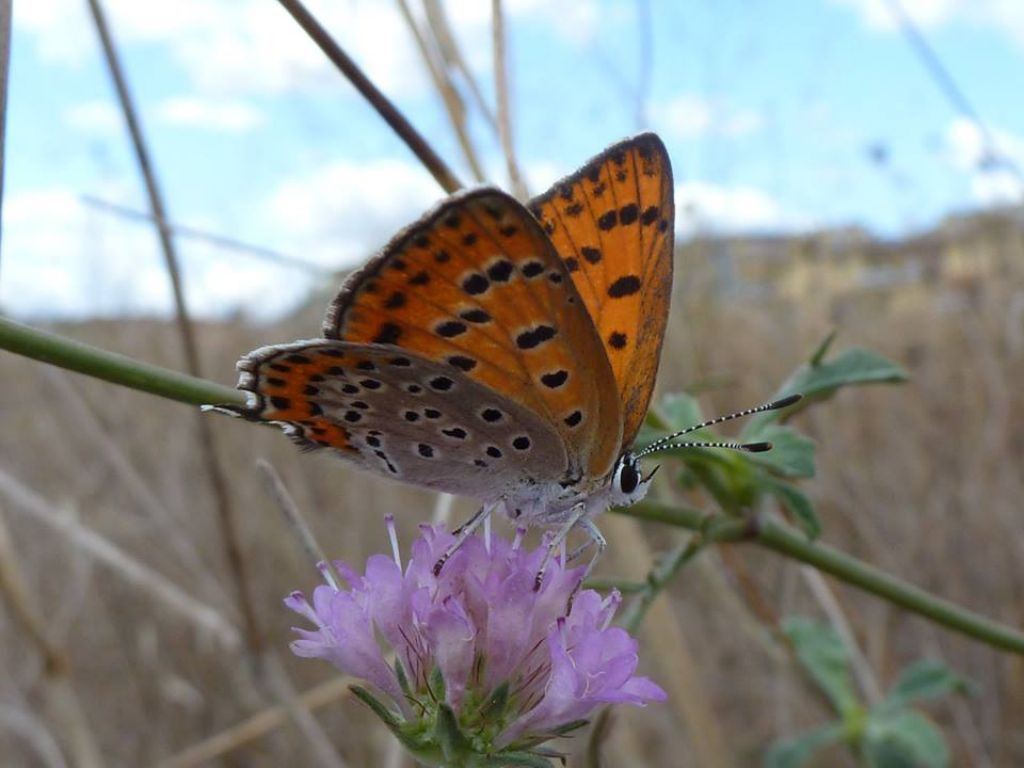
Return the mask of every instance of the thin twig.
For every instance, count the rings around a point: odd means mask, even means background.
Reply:
[[[446,192],[453,193],[463,186],[461,182],[401,113],[367,77],[349,56],[340,47],[299,0],[279,0],[280,4],[288,11],[299,25],[314,41],[330,60],[417,156]]]
[[[346,768],[346,763],[337,752],[317,720],[299,698],[277,654],[270,654],[266,664],[265,675],[266,683],[275,697],[283,704],[291,720],[303,736],[303,743],[321,768]]]
[[[443,3],[439,0],[422,0],[427,20],[448,69],[455,68],[464,81],[476,105],[477,110],[497,135],[497,122],[492,110],[485,99],[474,74],[468,65],[448,22]]]
[[[337,578],[331,563],[317,541],[308,523],[284,484],[279,474],[271,464],[264,459],[257,459],[256,464],[257,468],[262,474],[267,486],[310,561],[314,564],[321,563]]]
[[[868,704],[873,707],[883,699],[883,693],[872,668],[862,652],[845,614],[836,597],[821,572],[804,564],[800,569],[801,575],[816,600],[824,612],[831,626],[845,645],[852,669]]]
[[[189,226],[177,224],[164,220],[158,220],[155,215],[88,195],[81,195],[80,200],[87,205],[106,212],[129,219],[144,221],[160,224],[176,236],[202,241],[256,259],[278,265],[301,270],[320,276],[334,275],[336,270],[309,262],[272,249],[242,241]]]
[[[507,69],[506,38],[501,0],[492,0],[492,37],[498,133],[506,163],[510,186],[515,196],[524,201],[528,198],[528,193],[515,157],[512,127]]]
[[[435,87],[441,97],[454,132],[475,180],[482,183],[485,178],[482,168],[468,134],[465,105],[459,93],[452,82],[442,61],[438,60],[439,56],[431,47],[413,16],[406,0],[397,0],[400,12],[416,42]]]
[[[819,542],[811,542],[802,534],[777,521],[764,521],[755,525],[743,518],[724,518],[713,525],[713,539],[719,542],[749,542],[756,543],[786,557],[809,564],[846,582],[944,626],[1000,649],[1024,655],[1024,632],[992,620],[946,600]],[[611,510],[616,513],[699,530],[706,526],[705,516],[699,510],[644,501],[629,508]]]
[[[6,173],[5,155],[6,135],[7,97],[9,86],[10,51],[12,15],[12,0],[0,0],[0,222],[2,222],[4,180]],[[0,224],[0,254],[2,254],[2,224]]]
[[[695,533],[686,544],[680,544],[659,559],[647,576],[647,589],[634,599],[620,616],[618,622],[631,633],[636,631],[645,613],[651,613],[644,636],[645,642],[651,645],[651,657],[661,664],[660,672],[672,703],[693,747],[696,764],[725,767],[733,764],[726,738],[713,711],[686,633],[681,626],[671,603],[666,599],[656,601],[657,596],[674,581],[681,568],[702,550],[704,539],[701,533]],[[632,521],[626,525],[615,524],[616,556],[620,563],[648,563],[655,559],[638,525]],[[594,742],[589,752],[596,755],[597,746]],[[594,728],[591,733],[596,738],[601,728]]]
[[[140,515],[154,525],[166,547],[195,580],[202,584],[206,595],[226,604],[230,601],[219,579],[212,573],[199,555],[189,535],[191,529],[183,519],[172,514],[170,508],[161,501],[142,477],[122,445],[107,432],[82,394],[82,390],[73,383],[70,376],[54,368],[46,367],[42,371],[44,378],[55,388],[58,401],[62,403],[61,419],[66,421],[65,427],[88,443],[90,454],[106,464],[137,507]]]
[[[175,584],[122,550],[109,540],[53,506],[0,467],[0,490],[9,500],[14,508],[27,512],[35,519],[68,539],[78,549],[90,555],[128,583],[145,591],[148,596],[153,598],[200,630],[214,636],[226,651],[236,650],[240,643],[238,631],[222,615],[220,611],[197,600]]]
[[[220,757],[266,735],[286,723],[289,718],[286,708],[281,704],[266,709],[232,727],[193,745],[160,763],[158,768],[190,768],[212,764]],[[297,704],[307,710],[312,711],[347,697],[352,680],[346,677],[337,677],[299,695]]]
[[[103,11],[99,0],[87,0],[111,78],[114,84],[139,168],[144,181],[150,208],[158,234],[172,290],[176,312],[176,319],[189,373],[197,377],[202,376],[200,360],[184,293],[177,256],[167,223],[168,217],[132,97]],[[206,472],[217,513],[225,554],[232,577],[250,652],[258,656],[262,651],[263,640],[252,598],[239,538],[236,518],[228,490],[226,477],[218,454],[209,420],[197,413],[196,424],[203,466]]]
[[[154,395],[193,405],[218,404],[244,405],[245,399],[241,392],[220,384],[140,361],[55,334],[20,324],[0,316],[0,348],[36,360]]]

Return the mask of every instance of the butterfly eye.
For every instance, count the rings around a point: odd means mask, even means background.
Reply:
[[[639,473],[635,464],[630,462],[624,462],[620,468],[618,478],[618,484],[621,492],[628,495],[632,493],[637,487],[639,483]]]

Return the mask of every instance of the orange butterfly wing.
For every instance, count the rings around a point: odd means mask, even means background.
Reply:
[[[623,419],[622,447],[630,446],[644,418],[653,391],[668,317],[672,284],[674,233],[673,181],[669,156],[660,138],[648,132],[611,146],[575,173],[558,182],[552,189],[531,201],[529,206],[563,259],[592,318],[609,358],[619,393]]]
[[[483,189],[455,195],[394,238],[376,257],[350,278],[328,310],[323,331],[328,339],[400,347],[433,362],[440,363],[532,411],[554,428],[564,442],[569,463],[568,477],[602,477],[611,469],[621,444],[621,416],[615,379],[600,338],[565,265],[535,219],[517,200],[498,190]]]

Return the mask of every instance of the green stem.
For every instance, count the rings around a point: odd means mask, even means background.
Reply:
[[[694,535],[686,545],[679,545],[658,561],[648,574],[646,588],[627,607],[620,616],[619,624],[631,633],[636,631],[647,611],[657,597],[674,578],[681,568],[693,558],[703,547],[705,543],[700,533]]]
[[[244,404],[244,397],[239,391],[216,383],[136,360],[51,333],[19,324],[0,316],[0,348],[37,360],[124,386],[193,405],[210,404]]]
[[[769,520],[754,524],[742,519],[724,518],[714,523],[712,539],[722,542],[752,541],[787,557],[806,563],[847,583],[994,647],[1024,655],[1024,633],[952,603],[819,542],[810,542],[801,534],[780,523]],[[704,514],[694,509],[674,507],[654,502],[642,502],[628,509],[614,510],[619,513],[699,531],[703,528],[707,531]]]

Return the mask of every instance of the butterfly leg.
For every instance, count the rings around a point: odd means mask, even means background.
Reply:
[[[484,504],[464,523],[453,531],[457,539],[445,551],[434,565],[433,572],[435,576],[439,575],[443,567],[448,560],[491,514],[498,507],[498,502],[490,502]]]
[[[590,518],[584,518],[579,523],[580,527],[584,529],[590,536],[590,541],[580,546],[572,555],[577,556],[583,552],[589,546],[594,545],[596,549],[585,569],[580,582],[580,586],[586,581],[599,560],[603,555],[607,548],[607,541],[598,528]]]
[[[539,591],[547,565],[554,554],[561,546],[572,529],[583,520],[587,507],[585,503],[581,502],[574,506],[569,516],[549,545],[535,578],[534,591]]]

